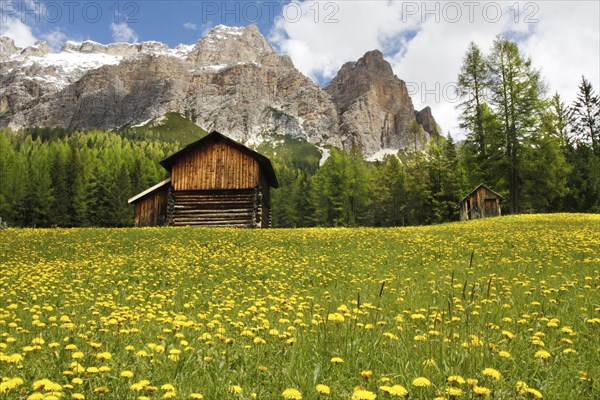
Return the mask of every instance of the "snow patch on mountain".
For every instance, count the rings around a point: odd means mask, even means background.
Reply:
[[[368,157],[367,156],[367,161],[373,162],[378,161],[383,161],[384,158],[388,155],[397,156],[398,153],[400,149],[394,148],[387,148],[376,152]]]

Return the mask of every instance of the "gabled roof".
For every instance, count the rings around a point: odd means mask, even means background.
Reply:
[[[480,188],[482,187],[488,190],[496,195],[500,198],[503,199],[504,197],[483,184],[481,184],[479,185],[462,198],[460,202],[462,202],[468,197]]]
[[[128,203],[131,204],[144,197],[167,185],[171,183],[171,178],[169,177],[163,181],[134,196],[128,200]]]
[[[271,161],[266,157],[236,141],[216,131],[212,131],[210,134],[188,145],[179,151],[164,159],[159,163],[170,172],[174,164],[181,156],[185,155],[202,146],[214,141],[221,141],[256,159],[270,186],[278,189],[279,186]]]

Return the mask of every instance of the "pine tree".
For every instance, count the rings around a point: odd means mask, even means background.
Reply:
[[[595,92],[590,82],[582,75],[582,80],[579,86],[579,92],[576,100],[573,106],[573,116],[574,118],[573,129],[577,139],[584,143],[589,144],[595,153],[600,156],[600,98]]]

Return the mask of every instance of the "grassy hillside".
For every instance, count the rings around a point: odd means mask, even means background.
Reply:
[[[268,134],[265,141],[257,146],[255,146],[255,150],[277,163],[295,167],[313,173],[318,169],[320,160],[322,155],[318,148],[313,144],[301,139],[297,139],[287,136],[272,134]]]
[[[89,399],[187,398],[225,399],[297,399],[299,391],[304,399],[399,399],[406,392],[414,399],[448,398],[547,399],[600,398],[600,215],[561,215],[507,217],[426,227],[379,229],[216,230],[188,228],[0,230],[0,365],[4,379],[0,387],[0,399],[11,399],[55,391],[70,399],[77,392]]]
[[[207,132],[179,113],[172,112],[166,114],[162,117],[153,118],[141,126],[124,128],[120,130],[123,135],[130,138],[154,139],[169,142],[178,142],[184,146],[197,140],[205,136]]]

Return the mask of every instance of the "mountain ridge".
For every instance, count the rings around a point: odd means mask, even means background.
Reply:
[[[404,82],[397,78],[379,51],[368,52],[359,61],[346,63],[330,84],[322,88],[295,68],[290,57],[277,54],[256,26],[230,27],[219,25],[192,45],[180,45],[174,48],[158,42],[100,44],[92,41],[66,42],[58,53],[52,53],[47,44],[40,42],[24,49],[17,48],[11,39],[0,36],[0,126],[16,129],[59,126],[69,129],[121,129],[174,112],[182,114],[207,131],[215,129],[243,143],[258,144],[268,135],[285,135],[321,146],[358,147],[366,157],[386,149],[408,148],[407,129],[416,120],[420,112],[414,110]],[[423,148],[431,132],[424,132],[418,148]],[[435,122],[429,110],[429,119],[423,118],[429,130]]]

